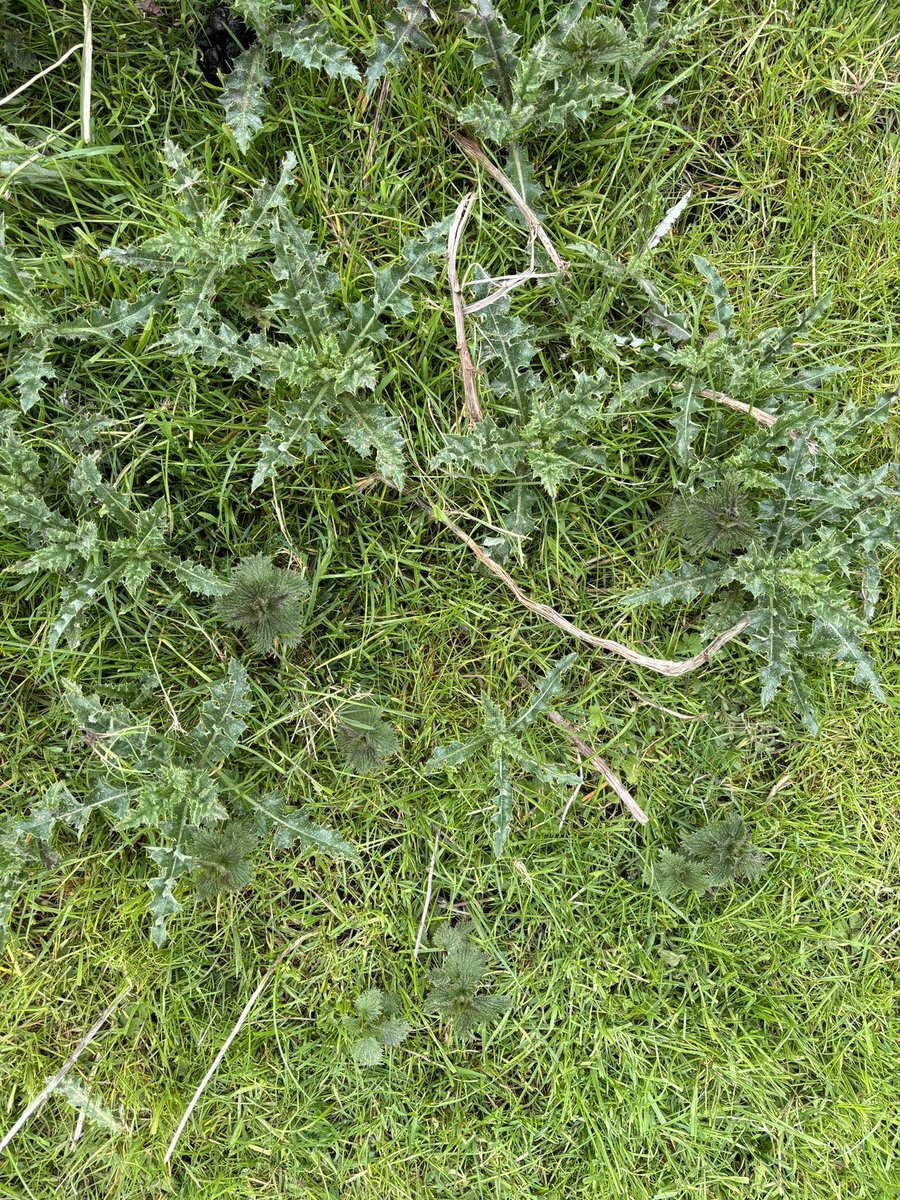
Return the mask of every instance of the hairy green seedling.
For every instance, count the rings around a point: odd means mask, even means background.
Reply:
[[[395,731],[383,718],[383,711],[378,705],[368,701],[352,701],[340,709],[334,735],[335,745],[347,768],[352,772],[363,775],[373,773],[384,762],[398,752],[399,742]]]
[[[512,1005],[509,997],[494,995],[482,986],[491,959],[474,945],[469,936],[470,924],[461,923],[441,929],[435,939],[436,948],[444,950],[444,958],[440,965],[429,972],[430,988],[425,1001],[425,1009],[445,1021],[451,1033],[463,1041],[470,1040],[478,1029],[496,1022]]]
[[[651,881],[658,892],[667,897],[682,891],[705,892],[745,880],[755,880],[765,871],[768,859],[751,841],[742,817],[735,812],[694,831],[684,838],[677,853],[666,849],[659,852],[650,872]]]
[[[297,646],[304,632],[304,613],[303,602],[310,592],[306,582],[294,571],[278,568],[266,556],[252,556],[241,561],[232,572],[225,591],[217,598],[216,609],[220,618],[237,630],[251,645],[256,652],[262,654],[271,652],[276,641],[287,647]]]
[[[399,998],[378,988],[371,988],[354,999],[354,1015],[343,1017],[342,1022],[344,1030],[352,1040],[350,1051],[354,1060],[359,1066],[368,1067],[378,1065],[383,1059],[385,1050],[399,1046],[404,1042],[412,1027],[406,1021],[396,1015],[400,1011]]]

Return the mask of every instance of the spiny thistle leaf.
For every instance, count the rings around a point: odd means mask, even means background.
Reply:
[[[265,46],[257,43],[240,54],[233,69],[226,78],[224,90],[220,100],[225,112],[225,123],[231,131],[241,152],[246,153],[253,139],[262,128],[265,109],[265,89],[271,81],[271,76],[267,69],[267,55]]]
[[[276,31],[271,38],[272,48],[278,53],[309,69],[322,70],[331,78],[345,78],[355,81],[360,81],[359,72],[349,57],[346,47],[335,40],[325,22],[299,19],[289,27]]]
[[[123,1129],[121,1122],[99,1101],[90,1094],[89,1087],[69,1074],[54,1086],[54,1094],[82,1115],[88,1123],[110,1134],[119,1134]]]
[[[427,49],[431,44],[428,38],[422,31],[421,26],[435,19],[435,15],[426,3],[421,0],[397,0],[395,10],[388,15],[385,24],[385,33],[377,37],[370,55],[365,77],[366,94],[371,96],[379,82],[391,68],[398,70],[404,66],[410,46],[420,49]]]
[[[260,836],[271,835],[275,848],[287,850],[297,846],[302,850],[311,849],[334,857],[358,860],[359,856],[353,846],[330,829],[314,824],[305,811],[288,807],[280,793],[271,792],[258,799],[245,795],[245,804],[253,815],[255,827]]]

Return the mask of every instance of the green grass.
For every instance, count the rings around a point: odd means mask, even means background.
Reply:
[[[898,1194],[896,745],[900,739],[899,593],[894,562],[872,642],[889,700],[878,707],[839,671],[819,680],[820,736],[810,741],[782,708],[760,712],[754,662],[733,646],[697,675],[662,680],[585,649],[567,679],[566,704],[652,816],[643,831],[589,781],[559,829],[564,798],[523,786],[505,859],[490,855],[487,764],[474,763],[451,780],[422,774],[431,748],[473,728],[480,691],[515,707],[528,680],[573,647],[476,568],[462,544],[387,490],[354,487],[373,467],[338,444],[254,495],[248,490],[265,400],[232,380],[162,354],[154,331],[108,348],[67,347],[56,397],[27,420],[44,437],[65,414],[101,413],[106,459],[171,508],[174,550],[224,566],[239,555],[292,551],[317,587],[309,642],[290,656],[252,665],[254,709],[240,768],[249,785],[281,788],[360,847],[360,866],[281,856],[263,861],[253,886],[235,897],[184,908],[161,951],[147,941],[147,856],[97,823],[17,910],[1,968],[0,1134],[127,979],[132,994],[78,1065],[127,1128],[114,1139],[88,1128],[73,1147],[74,1114],[52,1098],[0,1160],[0,1196],[306,1198],[504,1200],[508,1197],[886,1200]],[[897,1],[713,5],[689,46],[668,56],[629,111],[612,111],[583,136],[542,140],[532,148],[549,229],[560,247],[578,237],[626,254],[689,186],[694,200],[657,261],[674,287],[695,286],[692,252],[716,262],[749,329],[785,319],[830,287],[834,305],[810,336],[813,355],[848,366],[833,390],[868,398],[897,382],[900,241]],[[126,0],[95,5],[94,154],[74,158],[64,183],[12,186],[2,201],[10,241],[25,258],[52,255],[60,292],[76,305],[110,299],[122,285],[96,251],[148,237],[165,217],[159,144],[174,136],[227,194],[273,172],[286,149],[298,155],[297,206],[330,250],[349,294],[370,262],[390,262],[403,236],[480,188],[465,257],[505,271],[522,239],[492,188],[452,146],[450,104],[474,87],[464,35],[452,20],[391,86],[367,184],[360,182],[372,119],[354,92],[279,65],[264,132],[244,160],[222,130],[221,109],[192,66],[200,5],[164,3],[164,18],[140,17]],[[78,650],[45,648],[55,589],[41,578],[7,576],[0,624],[2,808],[16,812],[61,773],[77,786],[87,765],[58,701],[63,679],[120,694],[167,728],[166,695],[185,723],[235,641],[200,604],[192,614],[153,599],[122,609],[118,629],[97,611]],[[666,655],[691,651],[691,615],[623,614],[616,597],[658,568],[667,549],[650,524],[671,484],[667,427],[634,412],[614,431],[612,467],[546,502],[519,575],[532,593],[586,626]],[[462,411],[448,301],[441,281],[392,337],[385,395],[409,426],[414,472],[471,526],[497,518],[488,488],[427,477],[425,464]],[[432,954],[412,955],[436,829],[441,830],[429,924],[466,912],[496,964],[491,983],[514,1007],[482,1040],[455,1046],[421,1010]],[[755,885],[674,906],[651,894],[641,876],[654,851],[734,801],[772,865]],[[376,780],[342,774],[328,732],[339,699],[363,685],[378,692],[401,736],[402,752]],[[342,1045],[337,1018],[368,985],[397,991],[416,1032],[377,1069],[357,1070]],[[78,136],[79,70],[77,55],[0,112],[3,122]],[[5,19],[42,65],[81,38],[81,4],[9,3]],[[258,1003],[193,1115],[168,1172],[162,1155],[189,1098],[263,972],[285,942],[301,940]],[[340,33],[358,43],[374,24],[368,4],[323,4]],[[536,30],[544,5],[504,6],[515,28]],[[3,535],[4,561],[22,556],[21,542]],[[534,726],[537,742],[558,745],[551,727]],[[538,318],[546,292],[520,300]],[[611,319],[628,317],[613,294]]]

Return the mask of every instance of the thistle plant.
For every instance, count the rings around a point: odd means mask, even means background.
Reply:
[[[489,963],[489,957],[472,943],[469,934],[471,927],[467,922],[440,929],[435,939],[436,947],[444,951],[443,962],[429,973],[430,989],[425,1001],[425,1010],[437,1015],[446,1022],[452,1035],[462,1040],[470,1040],[479,1028],[492,1024],[512,1006],[509,997],[495,995],[482,987]]]
[[[112,615],[124,611],[129,596],[133,602],[142,599],[151,581],[165,585],[169,577],[195,595],[210,596],[221,594],[226,587],[210,569],[172,554],[166,543],[167,527],[165,500],[157,500],[147,508],[136,507],[137,497],[126,487],[115,487],[104,478],[95,456],[82,455],[69,476],[63,511],[50,507],[42,494],[46,468],[30,439],[16,431],[9,413],[0,422],[0,524],[22,536],[26,556],[8,568],[22,574],[58,574],[62,584],[55,614],[48,633],[48,644],[52,650],[63,635],[72,647],[78,644],[88,609],[101,601]]]
[[[414,311],[408,292],[415,282],[434,278],[433,257],[443,252],[447,222],[431,226],[419,238],[405,240],[400,262],[374,270],[370,294],[348,305],[331,298],[341,288],[338,276],[325,268],[325,256],[286,204],[294,158],[286,157],[278,183],[258,188],[245,211],[229,220],[225,205],[215,202],[182,153],[170,143],[166,148],[170,188],[176,197],[177,225],[138,247],[110,252],[116,262],[168,280],[168,301],[176,322],[163,341],[172,353],[196,355],[206,367],[221,367],[239,380],[250,379],[275,398],[262,439],[252,488],[274,478],[279,469],[297,464],[296,453],[309,457],[325,447],[321,435],[334,429],[359,455],[375,454],[378,470],[399,487],[404,480],[404,444],[400,420],[366,395],[376,388],[378,373],[376,349],[385,338],[384,319],[406,317]],[[214,304],[239,265],[244,286],[253,267],[253,255],[264,250],[271,254],[268,304],[261,308],[259,332],[241,333]]]
[[[679,851],[662,850],[653,864],[651,874],[652,883],[660,894],[667,897],[682,891],[702,892],[723,887],[742,880],[755,880],[765,871],[768,859],[751,841],[743,819],[739,814],[733,813],[692,832],[684,838]]]
[[[354,1015],[344,1016],[342,1022],[344,1030],[352,1039],[351,1054],[355,1062],[363,1068],[378,1065],[383,1059],[385,1050],[402,1045],[412,1028],[406,1021],[396,1015],[400,1011],[399,998],[378,988],[371,988],[354,999]]]
[[[481,698],[482,729],[466,741],[455,741],[434,749],[426,765],[426,773],[454,770],[477,753],[486,753],[490,760],[494,783],[494,793],[492,801],[493,845],[495,856],[501,855],[510,831],[514,803],[513,778],[514,769],[543,783],[571,788],[579,781],[576,775],[554,764],[536,761],[528,751],[520,735],[542,714],[547,711],[552,700],[561,690],[563,676],[575,661],[576,655],[571,653],[548,670],[517,717],[510,718],[484,693]]]
[[[377,705],[368,701],[359,702],[355,701],[344,705],[340,710],[334,735],[335,745],[349,771],[363,775],[372,773],[386,760],[396,754],[399,748],[398,738],[394,730],[383,718],[383,710]]]
[[[271,82],[270,64],[274,54],[308,69],[321,71],[330,78],[364,84],[365,91],[370,96],[389,69],[398,69],[404,64],[409,47],[424,48],[431,44],[421,27],[435,18],[428,5],[418,0],[397,0],[381,32],[374,40],[364,77],[354,63],[349,48],[335,38],[327,23],[308,11],[285,21],[285,12],[292,7],[277,0],[232,0],[232,8],[253,32],[253,41],[238,56],[231,71],[225,78],[222,99],[226,121],[240,150],[245,153],[262,127],[265,114],[265,90]]]
[[[313,823],[305,811],[289,806],[278,791],[260,796],[224,769],[225,760],[236,751],[247,723],[249,679],[240,663],[231,661],[223,678],[212,685],[189,732],[161,734],[120,705],[107,705],[97,696],[86,695],[74,684],[69,685],[65,700],[91,756],[92,787],[84,798],[77,798],[64,782],[54,783],[24,818],[7,817],[0,825],[0,937],[19,893],[53,867],[52,842],[66,828],[80,838],[93,814],[99,813],[128,839],[142,835],[157,872],[150,880],[151,940],[160,946],[167,938],[167,921],[181,909],[175,892],[193,876],[200,896],[247,885],[250,873],[248,857],[256,839],[269,838],[275,850],[314,850],[337,857],[356,858],[354,849],[334,832]]]
[[[821,305],[803,314],[792,327],[767,330],[747,345],[732,333],[733,311],[720,278],[709,265],[704,272],[713,302],[718,338],[696,349],[653,352],[667,359],[684,391],[676,392],[679,459],[695,463],[664,519],[683,549],[683,562],[623,597],[625,605],[688,603],[715,596],[706,610],[702,636],[711,638],[745,620],[743,640],[761,660],[762,703],[769,704],[782,689],[811,733],[817,728],[809,674],[818,662],[830,658],[853,665],[855,681],[882,697],[874,665],[863,644],[880,594],[880,559],[895,548],[900,526],[900,496],[896,463],[860,470],[857,464],[872,431],[885,424],[898,393],[884,396],[868,407],[853,400],[842,407],[802,398],[836,370],[826,365],[799,372],[778,364]],[[711,407],[725,427],[716,440],[718,454],[697,461],[691,445],[698,428],[693,419]],[[741,404],[764,414],[764,425],[734,411],[735,396],[719,390],[731,385]],[[711,388],[703,388],[702,365],[709,369]]]
[[[587,0],[571,0],[560,7],[555,23],[528,50],[518,51],[519,36],[508,28],[491,0],[476,0],[463,14],[466,30],[477,42],[473,60],[487,91],[456,112],[460,122],[480,137],[508,148],[510,156],[506,171],[523,197],[533,206],[539,195],[522,142],[537,133],[558,133],[588,124],[597,110],[626,100],[631,85],[648,71],[674,43],[684,37],[694,22],[677,22],[663,33],[659,17],[668,0],[636,0],[627,25],[617,17],[586,17]]]
[[[485,400],[485,417],[464,433],[447,435],[445,446],[432,460],[431,467],[449,466],[456,471],[473,470],[498,479],[505,485],[498,497],[504,515],[499,523],[500,531],[485,544],[493,558],[501,562],[514,552],[521,556],[521,542],[534,528],[535,487],[541,486],[551,498],[579,472],[601,469],[606,459],[602,449],[588,441],[600,418],[602,401],[611,392],[611,381],[602,369],[592,375],[576,371],[567,381],[541,377],[532,366],[536,351],[533,330],[518,317],[510,314],[509,300],[501,299],[481,311],[477,319],[478,356],[482,377],[489,380],[490,397]]]
[[[226,588],[216,600],[216,610],[221,619],[236,629],[258,654],[270,653],[276,641],[287,647],[298,645],[304,630],[303,602],[309,592],[307,584],[296,572],[275,567],[271,559],[264,556],[252,556],[241,561],[232,572]]]

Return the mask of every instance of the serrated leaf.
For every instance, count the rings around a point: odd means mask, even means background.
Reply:
[[[510,765],[506,756],[502,754],[492,763],[496,790],[493,799],[492,821],[494,828],[492,843],[495,857],[500,858],[510,831],[513,806],[513,795],[510,774]]]
[[[479,738],[464,742],[455,741],[434,749],[425,766],[425,774],[432,774],[445,770],[451,770],[465,762],[480,746]]]
[[[731,302],[724,282],[716,269],[709,261],[699,255],[694,254],[693,259],[695,266],[706,282],[707,291],[713,304],[713,310],[716,327],[723,338],[727,338],[730,334],[731,325],[734,315],[734,307]]]
[[[399,1018],[390,1018],[381,1024],[378,1031],[379,1039],[384,1047],[396,1047],[402,1044],[409,1034],[411,1027],[406,1021]]]
[[[389,416],[382,405],[354,397],[344,400],[343,407],[346,418],[339,428],[341,435],[361,455],[368,456],[374,452],[378,470],[400,490],[403,486],[405,471],[403,448],[404,440],[400,431],[401,423],[399,418]]]
[[[93,307],[85,317],[57,324],[54,331],[60,338],[109,340],[117,334],[127,336],[148,322],[152,315],[162,304],[164,297],[156,292],[141,297],[135,301],[115,300],[107,307]]]
[[[224,81],[225,85],[220,101],[225,111],[225,123],[231,130],[240,151],[246,153],[254,137],[262,128],[265,109],[265,89],[271,81],[271,76],[267,69],[267,53],[263,43],[259,42],[239,55],[232,70]]]
[[[251,706],[248,695],[249,679],[246,670],[241,663],[231,660],[228,664],[225,677],[210,686],[210,697],[202,703],[199,718],[195,727],[189,735],[188,741],[196,754],[212,765],[224,760],[236,747],[246,727],[245,717]]]
[[[27,412],[42,398],[45,383],[56,377],[57,373],[49,361],[49,353],[52,343],[48,335],[40,334],[35,337],[31,344],[20,351],[18,359],[12,371],[12,377],[18,388],[20,404],[23,412]]]
[[[702,386],[701,382],[690,376],[685,382],[683,390],[675,395],[676,410],[672,418],[676,436],[674,446],[675,457],[681,465],[690,466],[695,462],[696,456],[693,450],[693,444],[700,430],[693,418],[704,410],[699,396]]]
[[[85,610],[95,601],[98,594],[98,588],[90,582],[81,582],[65,587],[61,593],[56,615],[51,625],[48,637],[48,646],[51,650],[56,648],[61,637],[65,636],[70,646],[76,647],[80,639],[81,626]]]
[[[227,593],[229,585],[224,581],[212,570],[190,560],[172,559],[168,564],[176,579],[193,594],[210,597],[223,595]]]
[[[351,1050],[354,1059],[361,1067],[368,1067],[378,1065],[383,1059],[383,1049],[381,1043],[374,1037],[364,1037],[356,1040],[353,1044]]]
[[[577,659],[577,654],[573,652],[563,658],[547,670],[544,676],[533,692],[526,706],[511,724],[511,729],[519,731],[531,724],[537,717],[548,710],[553,699],[561,690],[563,677]]]
[[[290,26],[280,29],[272,35],[271,44],[275,51],[309,69],[322,70],[331,78],[343,78],[359,81],[361,76],[349,56],[348,49],[336,40],[325,22],[299,19]]]
[[[301,849],[312,849],[335,857],[358,860],[359,856],[353,846],[339,837],[334,831],[314,824],[304,810],[288,808],[279,792],[271,792],[258,799],[251,796],[244,796],[244,801],[253,813],[255,826],[260,836],[272,835],[275,849],[290,849],[297,845]]]
[[[624,594],[619,601],[627,608],[653,603],[665,605],[678,601],[688,603],[701,596],[713,595],[722,584],[723,564],[709,560],[700,564],[685,562],[673,571],[665,571],[642,587]]]
[[[398,0],[396,10],[389,14],[385,22],[385,33],[377,37],[370,55],[365,76],[366,95],[372,95],[378,83],[391,68],[400,69],[405,63],[410,45],[423,50],[432,44],[420,28],[423,24],[434,19],[434,15],[428,6],[418,0]]]

